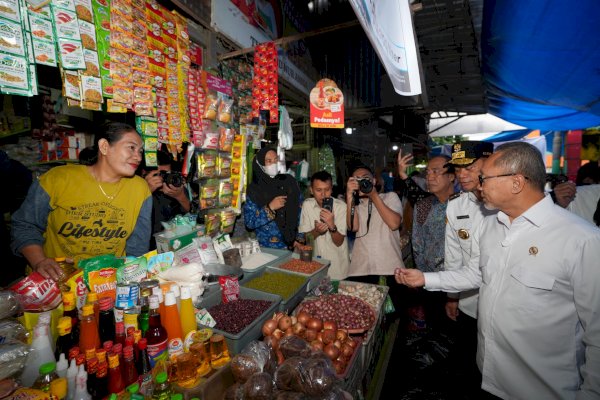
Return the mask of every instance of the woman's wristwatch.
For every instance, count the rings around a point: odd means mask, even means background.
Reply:
[[[334,233],[338,231],[337,226],[333,225],[335,226],[332,228],[328,228],[328,229],[330,233]]]

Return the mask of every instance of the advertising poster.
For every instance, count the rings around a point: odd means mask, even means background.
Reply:
[[[314,88],[310,91],[310,125],[314,128],[335,128],[337,129],[344,128],[344,97],[342,92],[332,80],[328,79],[321,79]]]

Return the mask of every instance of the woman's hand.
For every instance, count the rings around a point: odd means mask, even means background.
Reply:
[[[46,278],[50,278],[55,281],[59,281],[59,280],[64,278],[64,274],[62,270],[58,264],[54,259],[50,258],[44,258],[33,266],[32,267],[33,270],[36,271]]]
[[[403,156],[402,157],[402,153],[401,149],[398,153],[397,161],[398,165],[398,173],[401,179],[404,180],[408,178],[408,176],[406,173],[407,169],[414,157],[410,153]]]
[[[283,195],[281,196],[274,197],[268,205],[269,208],[273,211],[275,211],[284,207],[286,203],[287,197],[288,196]]]

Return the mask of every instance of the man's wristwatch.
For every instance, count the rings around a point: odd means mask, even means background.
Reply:
[[[334,233],[338,231],[337,226],[333,225],[335,226],[332,228],[330,228],[328,229],[330,233]]]

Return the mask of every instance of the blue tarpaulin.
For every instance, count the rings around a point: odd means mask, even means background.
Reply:
[[[600,5],[597,0],[579,0],[575,2],[560,0],[525,0],[517,1],[487,0],[484,5],[481,41],[483,75],[487,85],[490,113],[510,122],[533,129],[554,130],[581,129],[600,125],[600,37],[598,25],[600,18]]]

